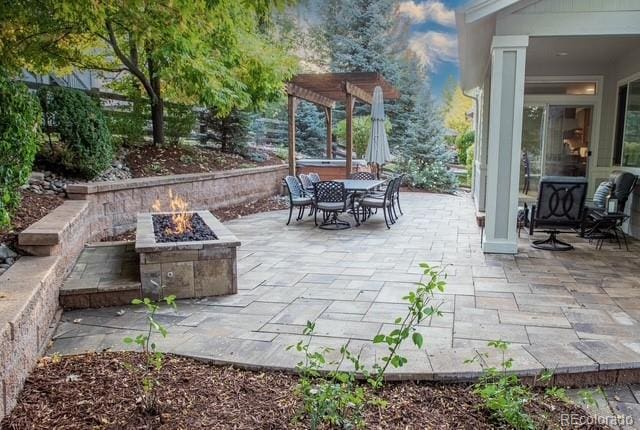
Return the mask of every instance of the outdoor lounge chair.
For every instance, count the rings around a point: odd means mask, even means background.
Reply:
[[[314,213],[314,221],[316,226],[318,226],[317,217],[318,211],[322,211],[323,221],[318,227],[324,229],[342,230],[350,227],[350,223],[339,219],[338,216],[341,213],[347,212],[349,204],[352,200],[347,193],[345,188],[344,183],[335,181],[320,181],[314,185],[315,204]]]
[[[601,183],[594,194],[592,201],[585,210],[585,214],[581,228],[581,236],[585,237],[591,240],[596,239],[597,246],[601,247],[605,239],[609,238],[616,239],[620,248],[621,247],[619,235],[623,238],[625,245],[628,251],[628,247],[625,234],[621,227],[628,217],[625,213],[626,204],[629,197],[638,183],[638,177],[629,172],[619,171],[613,171],[607,181]],[[609,213],[606,207],[607,203],[607,198],[609,195],[617,200],[617,206],[614,213]]]
[[[530,222],[530,236],[536,231],[541,231],[549,234],[549,238],[542,240],[535,240],[531,243],[533,248],[555,251],[565,251],[573,249],[573,246],[558,239],[557,235],[563,231],[574,231],[580,228],[583,220],[587,186],[587,179],[583,177],[563,177],[551,176],[542,178],[540,182],[537,204],[531,207]]]
[[[290,206],[289,217],[287,223],[289,225],[294,207],[298,207],[298,215],[296,219],[298,221],[304,217],[304,211],[307,206],[313,206],[313,201],[310,195],[305,192],[297,178],[293,176],[286,176],[285,180],[288,190],[290,202]]]

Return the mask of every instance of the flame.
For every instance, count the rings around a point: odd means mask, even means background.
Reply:
[[[186,201],[176,194],[174,197],[172,190],[169,190],[170,204],[172,215],[172,219],[174,227],[174,233],[178,234],[182,234],[189,231],[191,227],[191,219],[190,214],[187,213],[188,205]]]
[[[165,233],[169,235],[181,235],[191,230],[191,215],[187,212],[188,208],[188,203],[183,198],[178,195],[174,195],[172,190],[169,190],[169,202],[172,220],[173,228],[166,228]],[[152,210],[156,212],[162,212],[162,205],[158,197],[152,206]]]

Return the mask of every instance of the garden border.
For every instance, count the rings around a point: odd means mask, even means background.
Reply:
[[[280,192],[282,181],[288,170],[286,164],[208,173],[164,176],[109,182],[68,185],[68,193],[70,199],[19,234],[18,246],[34,256],[22,257],[0,277],[0,420],[13,409],[25,380],[48,345],[59,308],[59,290],[66,275],[71,271],[78,256],[86,243],[135,227],[136,213],[149,211],[157,198],[167,206],[169,189],[187,199],[193,210],[208,210],[235,205],[271,196]]]

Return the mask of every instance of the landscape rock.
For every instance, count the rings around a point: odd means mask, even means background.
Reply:
[[[4,244],[0,244],[0,258],[3,259],[12,258],[12,259],[18,256],[18,254]]]

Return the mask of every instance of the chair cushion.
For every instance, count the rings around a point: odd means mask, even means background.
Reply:
[[[340,210],[344,209],[345,205],[343,202],[318,202],[316,205],[317,208],[323,210]]]
[[[362,206],[375,207],[383,207],[384,205],[384,199],[380,198],[370,197],[366,197],[360,201]],[[387,205],[388,205],[392,202],[388,201],[387,201]]]
[[[296,205],[306,205],[311,204],[312,201],[311,198],[307,197],[294,197],[293,200],[293,204]]]
[[[593,199],[593,203],[594,207],[601,209],[605,209],[607,195],[608,197],[611,192],[612,188],[612,184],[607,181],[605,182],[601,182],[598,187],[594,194]]]

